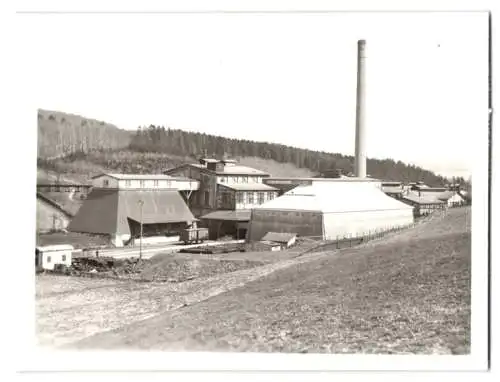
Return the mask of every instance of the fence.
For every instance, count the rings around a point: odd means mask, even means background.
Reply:
[[[434,219],[446,216],[446,209],[441,210],[437,210],[430,214],[420,218],[411,224],[403,226],[389,226],[379,230],[369,231],[361,236],[338,236],[333,240],[324,241],[313,247],[305,250],[300,255],[308,253],[321,251],[329,249],[329,250],[351,248],[373,240],[380,239],[394,233],[399,233],[414,228],[419,225]],[[302,240],[306,239],[315,239],[312,237],[301,237]]]

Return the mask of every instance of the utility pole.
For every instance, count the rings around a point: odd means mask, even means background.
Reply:
[[[143,231],[143,206],[144,202],[141,200],[139,200],[140,212],[140,230],[139,257],[139,261],[143,260],[142,259],[142,249]]]

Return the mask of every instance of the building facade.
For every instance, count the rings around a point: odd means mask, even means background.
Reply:
[[[271,176],[267,173],[250,167],[239,165],[235,160],[219,160],[208,158],[204,158],[197,163],[184,165],[164,171],[164,175],[185,177],[197,180],[199,184],[198,190],[194,192],[189,204],[191,210],[195,216],[201,218],[202,224],[209,228],[210,239],[228,235],[238,238],[245,237],[247,223],[250,219],[250,210],[279,196],[277,188],[264,184],[264,180]]]
[[[163,175],[123,174],[100,174],[92,179],[93,188],[76,215],[68,226],[68,230],[76,232],[104,235],[110,238],[111,243],[118,247],[130,245],[136,245],[140,242],[159,243],[178,241],[183,230],[192,226],[196,220],[189,209],[188,202],[193,192],[200,186],[198,181],[181,177],[174,177]]]
[[[198,190],[199,182],[185,177],[175,177],[158,174],[152,174],[148,175],[142,174],[115,174],[108,173],[95,176],[92,179],[92,188],[119,189],[170,189],[174,189],[180,191],[193,191]]]
[[[217,210],[243,210],[250,209],[278,196],[278,191],[275,187],[264,185],[263,180],[271,176],[267,173],[250,167],[238,165],[236,161],[232,160],[201,159],[199,164],[187,164],[165,171],[164,175],[185,177],[199,181],[199,187],[193,195],[190,201],[190,207],[195,216],[201,216]]]

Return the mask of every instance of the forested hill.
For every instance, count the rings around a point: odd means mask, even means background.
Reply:
[[[231,157],[259,157],[283,163],[291,163],[298,167],[307,168],[315,172],[321,172],[325,170],[340,169],[347,175],[353,171],[355,157],[303,149],[277,144],[234,139],[155,126],[139,128],[132,138],[129,148],[134,151],[165,153],[198,157],[204,155],[220,157],[226,154]],[[420,167],[406,164],[400,161],[395,161],[391,159],[367,159],[367,172],[371,177],[385,180],[404,181],[422,181],[431,186],[438,186],[445,183],[447,179]]]
[[[66,113],[38,109],[38,157],[43,159],[60,157],[77,152],[82,152],[86,153],[95,150],[126,148],[129,144],[132,133],[105,122]]]
[[[57,158],[65,158],[65,165],[78,160],[78,166],[84,166],[86,162],[97,164],[103,168],[108,167],[109,158],[104,161],[104,156],[109,156],[109,151],[128,151],[127,157],[132,160],[143,161],[149,158],[143,153],[165,154],[165,159],[182,157],[195,159],[203,155],[221,157],[225,154],[234,157],[258,157],[292,165],[318,173],[325,170],[340,169],[346,174],[352,172],[354,160],[352,156],[301,149],[279,144],[234,139],[155,126],[141,127],[135,132],[124,130],[108,123],[70,114],[54,111],[38,110],[38,148],[39,166],[47,166],[56,171],[58,166],[48,162]],[[428,170],[389,159],[368,159],[367,172],[372,177],[385,180],[406,181],[422,181],[431,186],[437,186],[445,183],[445,179]],[[134,166],[128,163],[123,169],[119,166],[112,169],[125,172],[132,167],[152,168],[152,164],[138,163]],[[135,151],[139,155],[132,155]]]

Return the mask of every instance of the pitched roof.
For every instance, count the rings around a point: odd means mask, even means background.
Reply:
[[[130,234],[129,219],[141,222],[141,209],[139,201],[143,201],[142,210],[142,218],[143,224],[182,222],[191,222],[195,219],[185,202],[177,191],[169,190],[161,190],[155,191],[94,189],[89,195],[80,209],[68,226],[68,230],[76,232],[111,234]]]
[[[321,183],[304,186],[299,186],[287,192],[281,196],[254,208],[260,210],[313,211],[328,213],[357,212],[392,210],[403,210],[411,208],[411,207],[389,196],[380,190],[377,186],[372,183],[368,182],[355,183],[351,182],[334,182],[330,183]]]
[[[221,210],[215,211],[207,214],[199,218],[201,219],[210,220],[238,221],[250,221],[251,211],[249,210]]]
[[[269,176],[269,174],[263,171],[253,168],[245,166],[240,165],[236,165],[224,166],[223,171],[213,171],[209,169],[205,166],[200,164],[186,164],[187,166],[191,166],[202,169],[209,172],[215,173],[218,175],[260,175],[265,176],[263,175]],[[172,169],[166,170],[171,171]]]
[[[168,175],[162,174],[133,174],[111,173],[102,173],[91,178],[93,179],[98,178],[104,176],[108,176],[120,180],[191,180],[190,178],[182,177],[173,177]]]
[[[67,227],[68,231],[89,233],[110,234],[116,233],[118,229],[118,207],[119,191],[110,189],[93,189],[87,196],[83,204],[78,211]]]
[[[267,241],[281,243],[287,243],[292,239],[297,236],[297,233],[283,233],[273,232],[269,232],[260,240],[263,241]]]
[[[427,195],[423,195],[419,196],[418,194],[410,193],[411,194],[403,195],[403,199],[406,200],[419,204],[444,204],[444,202],[434,197],[429,196]]]
[[[230,184],[222,183],[218,182],[218,185],[223,186],[236,191],[278,191],[278,189],[274,187],[261,183],[249,182],[251,183],[234,183]]]

